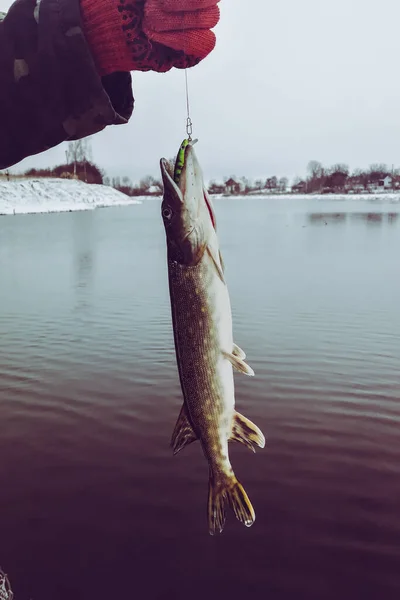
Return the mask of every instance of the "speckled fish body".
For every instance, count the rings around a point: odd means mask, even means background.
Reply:
[[[254,375],[252,369],[244,362],[245,354],[233,341],[231,305],[217,236],[215,215],[211,201],[204,187],[202,172],[192,145],[187,143],[179,182],[174,181],[168,163],[162,158],[161,165],[164,187],[162,214],[166,231],[170,297],[177,363],[184,402],[172,438],[172,444],[175,454],[195,440],[199,440],[209,465],[208,525],[211,534],[223,531],[225,520],[225,503],[229,503],[239,520],[249,527],[255,520],[254,510],[244,489],[235,476],[229,459],[228,442],[233,439],[243,443],[254,451],[254,444],[264,448],[265,442],[263,434],[253,423],[235,411],[235,399],[233,367],[248,375]]]

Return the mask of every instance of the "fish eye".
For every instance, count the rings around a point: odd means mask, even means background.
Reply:
[[[169,220],[172,218],[173,214],[173,212],[171,208],[169,207],[165,207],[162,211],[162,215],[165,219]]]

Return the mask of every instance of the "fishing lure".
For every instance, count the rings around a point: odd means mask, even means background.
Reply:
[[[175,164],[174,177],[174,182],[178,185],[179,183],[181,174],[184,166],[185,154],[185,150],[187,146],[188,146],[190,142],[189,139],[185,139],[182,143],[179,149],[177,157]]]
[[[175,164],[174,175],[174,182],[179,186],[180,177],[184,166],[185,160],[185,152],[186,148],[190,143],[192,146],[197,143],[198,139],[192,140],[189,138],[183,141],[179,149]]]

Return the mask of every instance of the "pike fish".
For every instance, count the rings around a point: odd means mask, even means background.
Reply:
[[[255,446],[265,447],[265,438],[259,428],[235,410],[235,397],[233,368],[251,377],[255,374],[245,361],[246,355],[233,341],[231,306],[217,234],[215,214],[211,200],[204,186],[202,171],[191,142],[183,142],[175,169],[163,158],[160,162],[164,191],[161,209],[166,235],[170,298],[177,364],[184,401],[172,437],[171,445],[175,454],[198,439],[209,465],[208,524],[210,535],[222,532],[226,518],[226,505],[230,506],[239,521],[249,528],[255,521],[254,509],[243,487],[234,474],[229,457],[228,442],[235,439],[255,452]]]

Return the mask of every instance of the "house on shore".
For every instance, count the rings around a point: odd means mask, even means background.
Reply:
[[[374,193],[392,190],[395,186],[395,179],[391,177],[393,176],[388,175],[384,177],[384,178],[376,180],[375,182],[369,184],[368,187],[368,191]]]
[[[392,187],[393,181],[391,176],[389,175],[388,175],[383,179],[379,180],[378,185],[379,187],[383,187],[383,189],[391,189]]]
[[[225,182],[225,192],[228,194],[233,195],[237,195],[241,193],[242,189],[241,184],[233,179],[232,177]]]
[[[293,185],[291,189],[292,193],[296,193],[300,194],[308,192],[307,191],[307,183],[304,181],[300,181],[300,182],[294,185]]]

